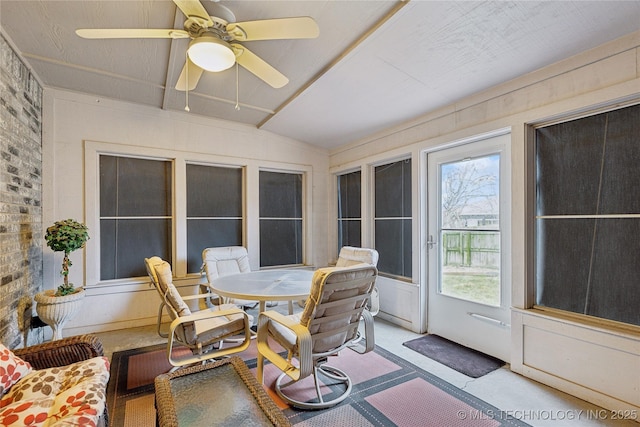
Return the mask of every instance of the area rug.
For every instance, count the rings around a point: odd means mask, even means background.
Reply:
[[[473,378],[478,378],[503,366],[505,362],[493,357],[451,341],[437,335],[423,335],[425,336],[402,343],[403,345],[419,353],[451,368],[463,374]]]
[[[278,397],[273,390],[273,384],[279,372],[272,364],[265,365],[265,388],[293,425],[300,426],[418,426],[422,427],[439,426],[528,426],[504,412],[377,346],[373,352],[362,355],[350,350],[343,350],[338,357],[330,357],[330,364],[348,372],[354,383],[351,395],[341,404],[325,410],[305,411],[291,408]],[[166,361],[165,347],[160,345],[113,353],[107,401],[111,426],[155,427],[154,390],[153,379],[170,368]],[[255,343],[248,350],[240,354],[249,368],[255,373],[256,362]],[[303,394],[313,389],[313,381],[309,382],[301,384],[299,392]]]

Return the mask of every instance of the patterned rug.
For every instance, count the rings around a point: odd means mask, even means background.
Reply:
[[[291,408],[276,395],[272,388],[279,371],[271,364],[265,365],[265,388],[293,425],[300,426],[434,426],[528,426],[522,422],[509,416],[500,410],[379,347],[372,352],[362,355],[350,350],[343,350],[339,356],[330,358],[329,365],[345,370],[353,380],[353,389],[350,396],[339,405],[324,410],[306,411]],[[156,376],[170,369],[165,354],[165,346],[159,345],[113,353],[111,367],[111,378],[109,383],[107,401],[111,426],[140,427],[155,426],[154,392],[153,380]],[[256,360],[255,345],[240,355],[255,375]],[[297,386],[300,394],[310,393],[314,388],[311,378]]]
[[[478,351],[461,345],[446,339],[437,335],[426,335],[403,343],[403,345],[419,353],[451,368],[468,376],[474,378],[478,378],[505,365],[503,361]]]

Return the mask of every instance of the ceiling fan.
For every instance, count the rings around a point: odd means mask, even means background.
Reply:
[[[176,85],[176,90],[187,91],[195,89],[203,71],[219,72],[228,69],[236,63],[243,67],[274,88],[280,88],[288,83],[288,78],[237,41],[317,38],[320,30],[312,17],[298,17],[236,22],[234,14],[227,8],[217,3],[211,3],[215,9],[214,16],[210,16],[199,0],[172,0],[186,17],[183,30],[177,29],[79,29],[75,31],[78,36],[89,39],[134,38],[150,38],[191,39],[186,56],[185,64]]]

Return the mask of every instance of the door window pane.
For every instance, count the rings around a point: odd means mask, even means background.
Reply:
[[[303,263],[302,252],[303,241],[302,236],[303,229],[302,206],[302,174],[265,171],[260,171],[259,178],[260,240],[260,266],[294,265]]]
[[[375,249],[379,252],[378,271],[392,275],[411,278],[412,272],[412,246],[411,231],[412,227],[411,208],[411,160],[408,159],[376,167],[374,180],[375,190]]]
[[[200,271],[202,263],[202,251],[209,247],[236,246],[243,246],[243,219],[242,215],[243,201],[243,169],[203,165],[187,164],[186,169],[187,193],[187,273],[196,273]]]
[[[439,290],[441,294],[493,306],[500,306],[500,249],[499,184],[500,154],[491,155],[444,164],[440,166],[440,190],[441,224],[439,242],[441,242],[440,267],[441,274]]]
[[[100,280],[105,280],[145,276],[144,257],[156,255],[171,262],[172,242],[172,170],[170,161],[152,160],[116,156],[100,155],[100,246],[101,250],[100,271]]]

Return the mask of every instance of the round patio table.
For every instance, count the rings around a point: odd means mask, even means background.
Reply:
[[[225,297],[259,301],[259,312],[264,311],[266,301],[289,301],[289,313],[293,314],[293,301],[305,300],[309,295],[314,271],[306,269],[275,269],[273,270],[262,270],[223,276],[213,279],[209,285],[213,292]]]

